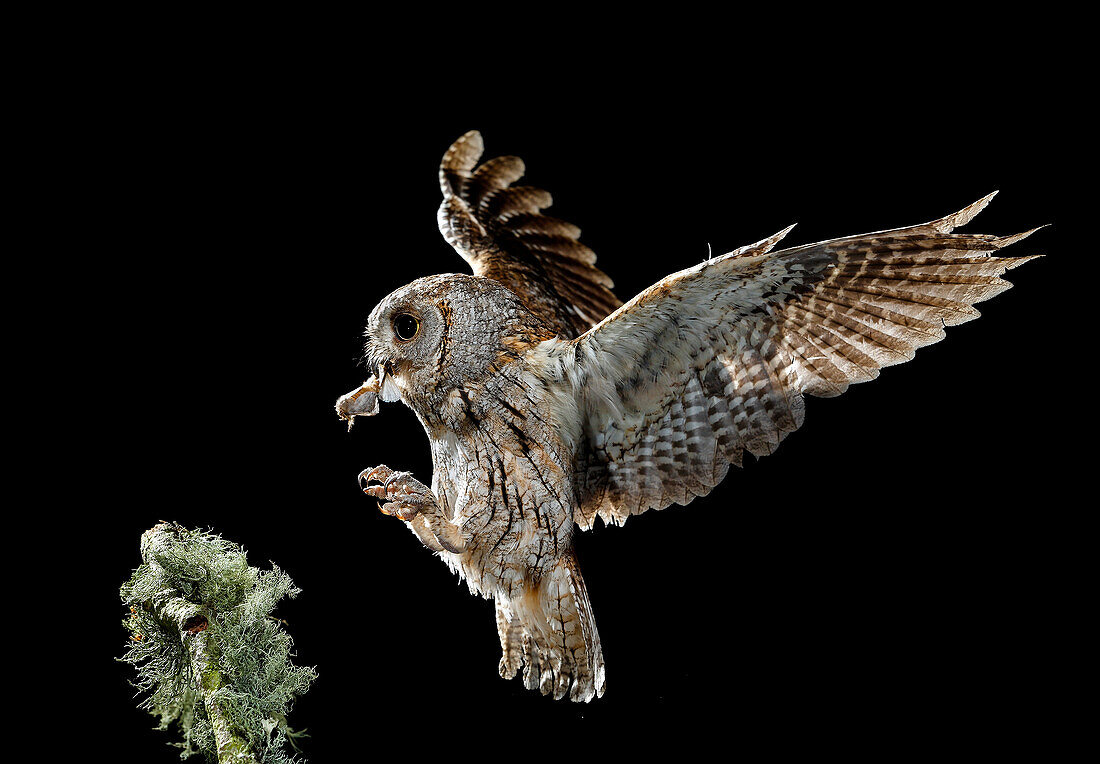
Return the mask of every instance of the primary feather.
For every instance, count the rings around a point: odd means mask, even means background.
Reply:
[[[568,375],[581,401],[584,448],[578,453],[576,522],[587,529],[596,517],[619,524],[628,516],[706,495],[725,476],[729,464],[740,465],[744,450],[758,456],[772,453],[783,438],[804,422],[804,395],[828,397],[842,394],[850,384],[875,379],[881,368],[912,359],[916,349],[943,339],[946,328],[978,317],[973,305],[1012,286],[999,276],[1037,256],[999,257],[992,254],[1033,232],[1006,237],[951,233],[985,207],[992,194],[956,213],[930,223],[770,251],[787,231],[673,275],[650,287],[575,341]]]

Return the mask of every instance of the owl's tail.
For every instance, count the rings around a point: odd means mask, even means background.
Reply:
[[[604,662],[599,638],[585,586],[574,556],[570,551],[541,581],[527,589],[522,597],[511,599],[497,598],[497,623],[503,654],[499,667],[502,678],[511,679],[521,667],[525,686],[558,699],[568,696],[573,701],[586,702],[603,695],[605,690]]]

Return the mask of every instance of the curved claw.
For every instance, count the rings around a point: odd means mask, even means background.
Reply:
[[[386,515],[396,517],[405,522],[411,522],[420,512],[420,507],[407,505],[396,502],[391,502],[383,505],[379,508],[382,513]]]
[[[406,471],[396,472],[384,464],[372,468],[366,469],[359,473],[358,478],[359,486],[364,493],[378,500],[380,511],[384,514],[397,517],[407,522],[411,521],[420,511],[423,500],[403,482],[412,479],[412,473]]]
[[[411,472],[395,472],[384,464],[361,471],[358,476],[359,484],[364,493],[378,500],[380,511],[384,514],[397,517],[408,523],[422,516],[426,525],[416,531],[425,545],[436,551],[445,551],[460,555],[467,546],[460,529],[448,520],[440,511],[435,497],[429,488],[413,478]],[[425,533],[432,541],[426,541]]]
[[[363,470],[358,476],[359,486],[364,493],[382,501],[390,500],[397,497],[402,490],[406,497],[412,495],[407,486],[401,484],[401,482],[412,477],[412,473],[406,471],[396,472],[384,464],[373,468]],[[372,481],[377,484],[371,485]],[[394,486],[394,482],[399,484]]]
[[[365,490],[364,482],[369,484],[373,480],[385,480],[393,475],[393,471],[386,465],[379,465],[372,468],[368,468],[361,471],[357,477],[359,486]]]
[[[385,480],[382,486],[383,489],[388,495],[390,486],[394,481],[401,480],[412,477],[412,473],[407,471],[403,472],[394,472],[387,478]]]

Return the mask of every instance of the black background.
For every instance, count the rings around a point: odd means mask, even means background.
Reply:
[[[103,678],[96,706],[109,747],[123,741],[144,762],[176,760],[151,718],[135,709],[129,667],[113,662],[126,643],[116,589],[138,563],[139,534],[160,519],[212,528],[247,547],[252,564],[285,568],[304,592],[278,609],[296,640],[299,664],[315,665],[321,677],[290,715],[313,762],[339,761],[394,742],[416,753],[443,755],[492,737],[499,749],[551,753],[560,744],[673,742],[688,751],[707,743],[780,750],[803,744],[844,752],[871,744],[886,751],[1018,741],[1044,703],[1051,643],[1063,616],[1054,596],[1063,563],[1055,461],[1065,439],[1052,413],[1067,394],[1049,342],[1062,308],[1059,235],[1049,72],[1003,58],[985,63],[981,79],[951,63],[914,72],[831,71],[718,59],[674,69],[634,62],[506,87],[429,72],[401,78],[347,56],[300,67],[247,59],[216,70],[189,61],[143,73],[129,64],[86,112],[73,191],[99,210],[87,234],[114,247],[101,265],[114,290],[93,307],[103,406],[79,427],[90,459],[104,459],[94,481],[113,503],[85,532],[100,561],[83,585],[103,627],[85,664]],[[483,131],[488,155],[522,155],[530,182],[554,193],[553,214],[580,225],[622,300],[675,271],[797,223],[790,244],[933,220],[999,188],[1001,194],[967,230],[1004,234],[1054,222],[1014,250],[1051,254],[1008,274],[1017,287],[980,306],[984,316],[837,400],[809,400],[806,424],[771,456],[734,471],[709,497],[578,536],[577,546],[607,658],[608,694],[587,706],[552,701],[499,678],[492,603],[476,598],[405,529],[357,490],[356,473],[382,462],[430,481],[427,439],[410,411],[395,404],[348,432],[331,405],[368,375],[358,363],[364,319],[386,293],[422,275],[466,269],[435,229],[438,160],[451,141],[472,127]]]

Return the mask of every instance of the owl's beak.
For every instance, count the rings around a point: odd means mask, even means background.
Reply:
[[[337,415],[348,423],[349,432],[356,416],[373,416],[379,412],[379,394],[381,381],[377,375],[372,375],[362,386],[340,397],[337,401],[335,407]]]

